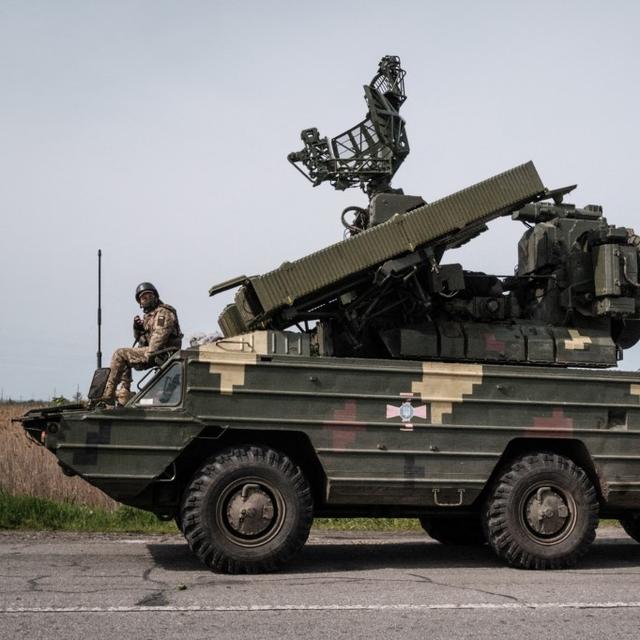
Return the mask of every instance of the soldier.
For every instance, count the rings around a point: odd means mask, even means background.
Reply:
[[[154,366],[157,352],[169,349],[180,350],[183,335],[180,330],[177,313],[173,307],[162,302],[154,285],[148,282],[143,282],[136,287],[135,298],[145,314],[142,319],[138,316],[134,317],[133,329],[135,341],[133,348],[120,348],[115,351],[112,357],[110,374],[105,387],[103,402],[115,403],[117,386],[121,384],[117,400],[123,405],[131,396],[132,368],[143,369]]]

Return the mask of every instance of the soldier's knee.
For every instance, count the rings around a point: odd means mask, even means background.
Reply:
[[[112,367],[117,366],[127,361],[126,352],[126,348],[119,348],[114,351],[112,358]]]

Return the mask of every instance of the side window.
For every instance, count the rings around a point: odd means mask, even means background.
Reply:
[[[152,383],[149,389],[143,392],[141,396],[136,402],[137,405],[144,406],[165,407],[176,406],[180,403],[182,394],[182,376],[183,368],[181,362],[175,362],[170,368],[165,371],[159,379]]]

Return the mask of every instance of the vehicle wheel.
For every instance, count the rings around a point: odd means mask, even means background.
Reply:
[[[635,540],[635,541],[640,542],[640,513],[635,513],[620,519],[620,523],[627,534]]]
[[[498,556],[506,560],[511,566],[534,569],[556,569],[573,566],[586,551],[594,539],[598,521],[599,506],[596,491],[584,471],[566,458],[552,453],[538,453],[525,456],[514,462],[508,471],[497,481],[487,502],[483,523],[488,542]]]
[[[480,517],[466,516],[462,517],[458,517],[450,515],[442,515],[438,516],[421,516],[419,519],[421,525],[425,531],[430,537],[444,545],[476,545],[485,544],[486,541],[482,526]]]
[[[286,456],[267,447],[244,446],[229,449],[213,457],[197,472],[184,493],[180,515],[183,532],[192,551],[213,571],[228,573],[256,573],[274,570],[293,556],[305,544],[312,523],[313,505],[310,488],[301,470]]]

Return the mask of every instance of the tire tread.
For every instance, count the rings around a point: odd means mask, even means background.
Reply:
[[[310,488],[302,471],[285,455],[270,448],[247,445],[237,446],[217,454],[206,462],[196,473],[185,491],[180,512],[183,533],[192,552],[207,566],[215,572],[226,573],[262,573],[276,570],[298,552],[307,540],[313,518],[313,502]],[[222,474],[238,468],[252,465],[266,466],[278,471],[286,481],[290,483],[296,494],[299,517],[294,528],[274,555],[256,560],[239,560],[231,556],[211,539],[202,520],[202,508],[206,501],[208,490]]]
[[[585,472],[572,461],[558,454],[542,452],[523,456],[512,463],[511,467],[498,479],[487,502],[484,518],[484,527],[487,540],[497,555],[507,561],[510,566],[531,569],[558,569],[575,566],[578,560],[584,555],[595,538],[599,508],[597,493]],[[544,557],[526,550],[513,535],[509,512],[510,500],[515,490],[516,484],[528,475],[540,472],[561,472],[582,494],[587,508],[585,531],[582,537],[571,552],[559,557]]]

